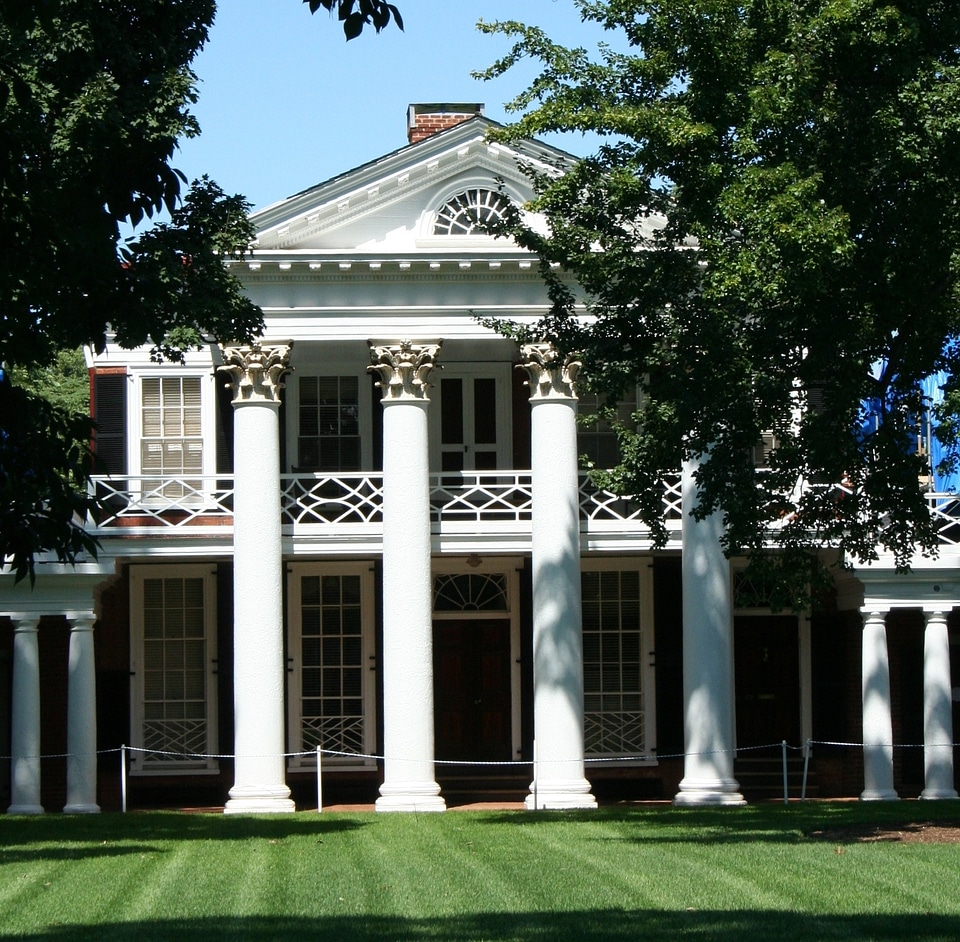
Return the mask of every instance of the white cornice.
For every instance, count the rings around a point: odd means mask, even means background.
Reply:
[[[547,159],[547,152],[554,159],[569,155],[535,146],[515,149],[486,140],[485,132],[490,123],[465,123],[335,179],[254,214],[251,221],[259,228],[259,243],[264,246],[288,247],[347,223],[361,215],[375,212],[384,206],[434,185],[445,177],[473,169],[481,169],[515,183],[526,180],[519,164],[525,164],[547,173],[558,172]]]

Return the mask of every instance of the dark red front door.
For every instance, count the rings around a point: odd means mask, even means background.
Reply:
[[[765,616],[737,616],[734,625],[735,647],[736,722],[738,748],[779,743],[785,739],[793,746],[800,743],[799,648],[797,617],[790,615]]]
[[[435,756],[439,760],[505,761],[511,759],[510,634],[510,622],[506,619],[484,619],[434,622],[434,670]]]

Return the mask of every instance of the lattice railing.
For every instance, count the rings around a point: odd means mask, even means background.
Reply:
[[[639,755],[644,753],[644,713],[640,711],[610,711],[596,712],[586,711],[584,722],[585,746],[586,754],[590,756],[610,756]]]
[[[167,720],[145,721],[143,725],[143,766],[164,763],[179,762],[196,764],[199,756],[207,752],[207,720]]]
[[[434,475],[430,477],[431,520],[435,523],[473,523],[479,525],[486,523],[512,523],[520,525],[520,529],[527,530],[531,519],[532,501],[531,476],[529,472],[488,472],[467,471]]]
[[[159,479],[155,476],[95,476],[92,480],[92,487],[102,503],[103,510],[93,529],[112,530],[123,527],[143,527],[176,528],[202,525],[219,526],[232,523],[234,490],[232,477],[208,476],[196,476]]]
[[[234,490],[232,475],[165,478],[142,476],[96,476],[92,483],[105,508],[91,529],[102,536],[187,528],[193,533],[232,526]],[[482,535],[485,529],[528,535],[532,511],[532,484],[530,471],[481,471],[433,474],[430,478],[431,518],[434,528]],[[382,523],[383,480],[381,474],[299,474],[281,476],[282,523],[293,535],[319,530],[378,533]],[[621,533],[642,539],[646,534],[636,502],[600,489],[584,473],[579,488],[581,520],[587,533]],[[960,548],[960,495],[930,492],[926,501],[937,522],[941,546]],[[668,530],[677,531],[682,517],[679,474],[662,481],[661,503]]]
[[[321,749],[360,755],[364,753],[364,721],[362,716],[334,716],[330,717],[303,717],[301,724],[302,750]]]
[[[382,475],[351,474],[347,475],[282,475],[281,482],[281,505],[284,525],[299,526],[313,524],[379,524],[382,520]]]

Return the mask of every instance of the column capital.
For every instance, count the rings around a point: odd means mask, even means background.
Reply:
[[[292,342],[279,342],[268,346],[257,343],[241,346],[221,346],[224,363],[217,371],[229,375],[228,385],[232,388],[234,405],[251,402],[268,403],[279,403],[284,377],[290,370],[289,360]]]
[[[41,616],[33,613],[28,614],[20,613],[13,613],[10,617],[14,632],[37,632]]]
[[[577,400],[576,380],[581,364],[577,354],[562,355],[551,343],[542,342],[522,345],[521,350],[522,362],[517,366],[527,371],[531,402],[542,400]]]
[[[71,631],[93,631],[97,619],[95,613],[72,613],[67,616],[68,623],[70,627]]]
[[[379,344],[369,341],[372,364],[366,369],[370,372],[379,374],[380,378],[377,384],[382,389],[382,402],[386,404],[393,401],[429,401],[428,391],[431,385],[426,379],[434,367],[441,348],[441,342],[431,343],[415,343],[408,341],[390,344]]]

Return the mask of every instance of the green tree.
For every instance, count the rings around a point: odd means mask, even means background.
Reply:
[[[575,0],[584,19],[601,23],[617,40],[593,53],[558,46],[539,30],[513,22],[481,24],[483,30],[512,37],[513,49],[484,75],[500,75],[525,56],[540,61],[543,72],[510,106],[520,117],[501,134],[508,139],[555,131],[597,132],[606,139],[595,155],[567,168],[564,176],[538,175],[536,208],[548,215],[552,232],[542,236],[513,220],[517,239],[575,276],[587,293],[589,318],[579,317],[572,294],[546,265],[554,306],[537,330],[566,348],[581,350],[592,385],[614,400],[635,383],[642,393],[634,428],[620,428],[623,460],[606,483],[638,498],[648,523],[663,539],[659,481],[685,458],[700,458],[698,514],[725,513],[727,553],[763,558],[789,579],[780,600],[790,602],[810,576],[811,549],[833,544],[850,560],[871,560],[883,548],[905,566],[915,551],[931,553],[937,539],[919,479],[924,461],[915,444],[925,408],[919,381],[936,370],[950,371],[946,412],[960,393],[958,274],[960,223],[960,4],[940,0]],[[749,456],[765,432],[774,436],[768,471],[758,472]],[[757,553],[769,538],[783,550],[775,558]],[[957,424],[945,421],[942,432],[947,439]]]
[[[263,317],[220,263],[223,256],[245,252],[252,237],[244,198],[227,195],[209,179],[196,181],[181,201],[183,178],[172,163],[177,142],[200,132],[189,109],[198,96],[191,63],[206,41],[217,8],[214,0],[20,0],[0,5],[0,243],[4,247],[0,262],[0,401],[0,571],[9,565],[19,578],[32,573],[36,553],[47,550],[66,562],[95,549],[81,523],[96,508],[84,485],[91,467],[89,422],[72,404],[38,397],[24,377],[53,365],[59,352],[87,345],[102,350],[109,332],[125,348],[149,344],[158,358],[176,359],[203,339],[248,340],[260,333]],[[337,10],[347,40],[371,26],[378,32],[392,22],[403,28],[398,10],[383,0],[305,0],[312,12]],[[120,223],[139,223],[165,209],[171,219],[122,242]]]

